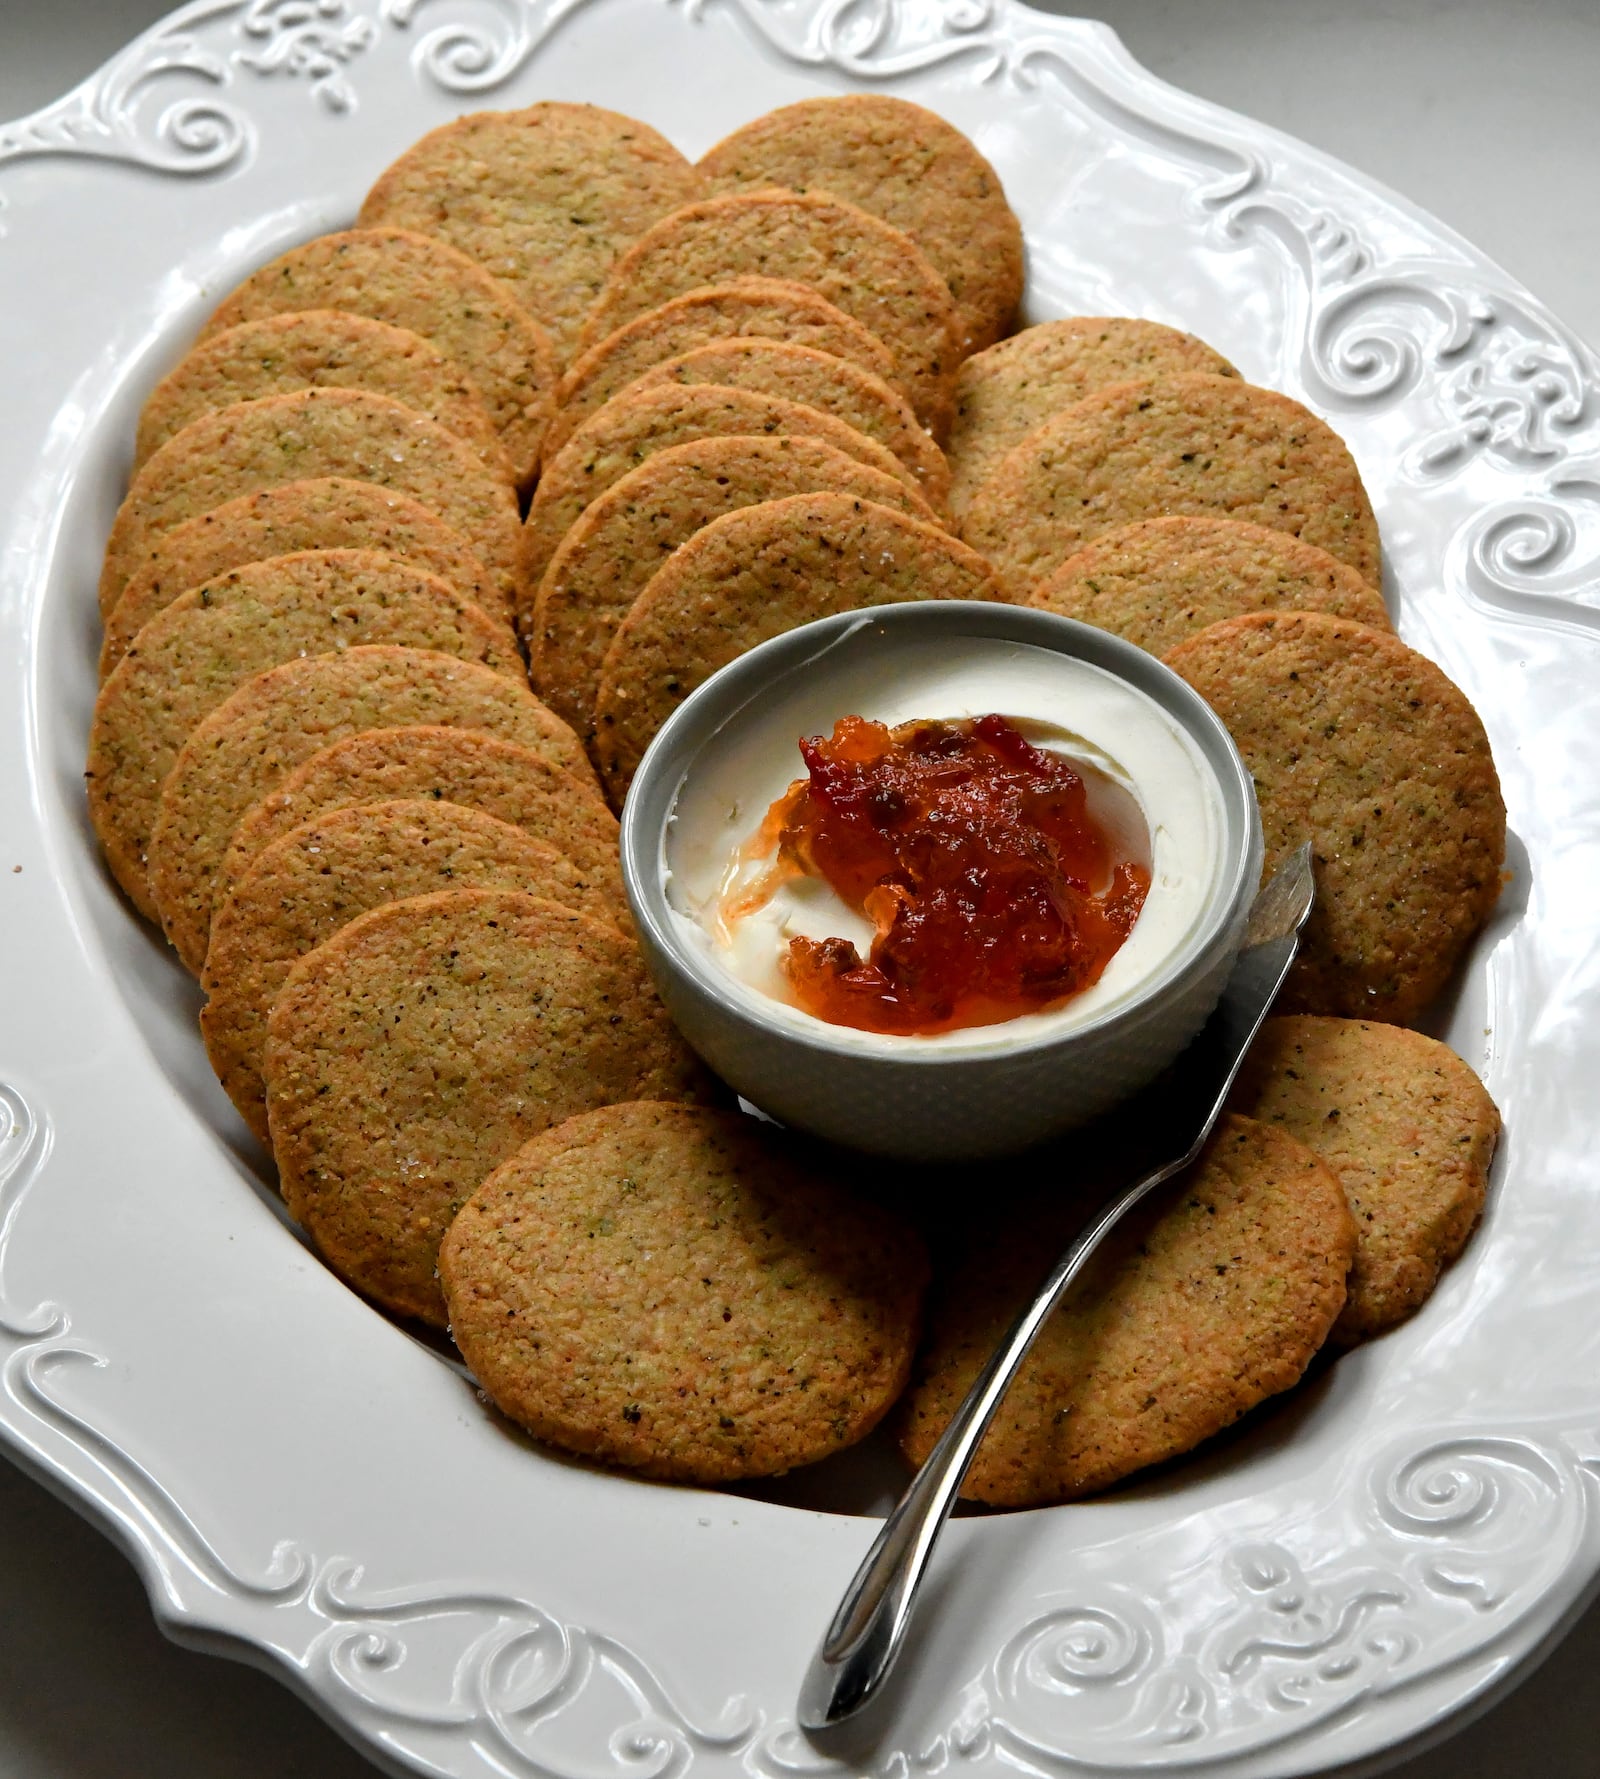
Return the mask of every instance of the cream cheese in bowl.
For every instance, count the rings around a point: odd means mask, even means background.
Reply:
[[[1191,737],[1149,696],[1103,669],[1040,647],[993,638],[949,635],[908,640],[889,663],[841,649],[822,672],[793,680],[781,694],[748,707],[683,781],[669,824],[664,858],[668,901],[686,943],[702,952],[708,968],[725,973],[733,994],[758,996],[767,1014],[801,1030],[825,1033],[848,1047],[892,1053],[908,1050],[957,1054],[990,1051],[1085,1025],[1136,996],[1203,923],[1222,865],[1222,813],[1216,779]],[[1119,788],[1143,818],[1152,884],[1136,924],[1097,982],[1054,1010],[923,1036],[871,1032],[824,1022],[791,1003],[782,967],[791,936],[849,938],[865,957],[874,929],[822,880],[791,878],[757,911],[732,924],[723,913],[729,890],[751,873],[744,847],[768,808],[803,770],[796,744],[801,735],[825,733],[846,713],[894,725],[914,720],[1004,715],[1036,746],[1066,756],[1088,780]]]
[[[661,730],[636,775],[623,815],[623,870],[644,950],[670,1012],[705,1060],[750,1102],[779,1120],[863,1149],[900,1157],[950,1160],[1017,1151],[1096,1115],[1151,1080],[1194,1035],[1213,1007],[1237,950],[1261,868],[1261,834],[1249,777],[1219,720],[1192,691],[1150,656],[1111,635],[1041,612],[1000,605],[930,601],[826,619],[761,645],[697,688]],[[919,1036],[864,1030],[816,1017],[793,1002],[783,967],[791,937],[850,939],[865,958],[873,929],[820,878],[792,877],[755,911],[730,924],[725,909],[767,811],[805,771],[796,744],[853,715],[886,724],[1004,716],[1036,747],[1066,755],[1090,788],[1091,809],[1138,829],[1136,848],[1150,868],[1150,889],[1126,939],[1090,987],[1044,1011]]]

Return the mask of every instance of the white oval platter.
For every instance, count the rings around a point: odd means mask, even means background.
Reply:
[[[167,1630],[277,1671],[387,1770],[483,1778],[1021,1771],[1046,1776],[1151,1769],[1251,1777],[1376,1766],[1481,1701],[1581,1608],[1600,1571],[1600,1323],[1589,1307],[1600,1229],[1587,1094],[1600,1054],[1595,876],[1600,870],[1600,366],[1541,306],[1445,228],[1331,160],[1152,80],[1101,26],[1046,17],[1010,0],[198,0],[144,36],[63,101],[0,132],[0,256],[7,411],[0,452],[0,1429],[14,1456],[108,1529],[136,1561]],[[1028,232],[1031,314],[1140,313],[1199,331],[1256,380],[1300,396],[1348,437],[1376,500],[1400,630],[1464,685],[1486,717],[1512,815],[1511,881],[1436,1027],[1485,1077],[1508,1122],[1485,1227],[1422,1315],[1199,1460],[1100,1504],[955,1522],[918,1635],[882,1709],[840,1741],[814,1744],[793,1728],[793,1694],[817,1635],[873,1531],[849,1472],[756,1497],[650,1486],[557,1461],[496,1423],[458,1372],[365,1307],[322,1270],[276,1213],[256,1155],[209,1076],[194,1032],[195,990],[114,894],[95,857],[79,783],[94,678],[97,558],[123,485],[137,405],[218,296],[293,240],[346,223],[378,169],[421,132],[463,110],[550,97],[599,101],[649,120],[691,154],[770,105],[863,85],[905,94],[946,113],[995,161]]]

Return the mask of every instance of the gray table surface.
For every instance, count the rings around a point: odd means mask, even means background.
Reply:
[[[1592,183],[1600,158],[1600,0],[1343,0],[1337,8],[1315,0],[1126,0],[1050,8],[1110,21],[1144,65],[1176,84],[1302,137],[1410,196],[1498,260],[1590,342],[1600,344],[1600,214]],[[178,1650],[160,1636],[131,1567],[99,1534],[10,1466],[0,1461],[0,1779],[288,1779],[369,1779],[374,1770],[273,1680],[243,1667]],[[1548,1659],[1457,1738],[1394,1769],[1396,1779],[1595,1779],[1600,1716],[1591,1687],[1600,1662],[1600,1607],[1591,1609]],[[160,0],[0,0],[0,120],[21,115],[56,97],[170,8]]]

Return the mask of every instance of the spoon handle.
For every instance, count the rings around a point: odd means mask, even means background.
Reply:
[[[1312,894],[1309,849],[1301,848],[1260,892],[1253,907],[1245,946],[1212,1019],[1180,1061],[1188,1117],[1184,1118],[1166,1157],[1109,1201],[1094,1220],[1076,1236],[982,1371],[883,1527],[840,1602],[802,1685],[797,1714],[802,1729],[821,1730],[852,1716],[873,1697],[899,1653],[931,1554],[979,1445],[1013,1378],[1044,1326],[1100,1243],[1138,1201],[1193,1160],[1218,1117],[1245,1050],[1259,1028],[1293,960]]]

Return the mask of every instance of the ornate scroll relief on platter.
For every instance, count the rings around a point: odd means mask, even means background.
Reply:
[[[17,367],[3,466],[1,802],[12,949],[0,1050],[0,1427],[15,1453],[101,1520],[133,1555],[173,1633],[272,1665],[395,1771],[546,1774],[1030,1769],[1051,1774],[1169,1765],[1265,1776],[1375,1758],[1461,1707],[1537,1647],[1595,1584],[1597,1430],[1582,1391],[1600,1336],[1574,1308],[1600,1214],[1583,1178],[1580,1108],[1597,1053],[1589,884],[1600,809],[1590,773],[1600,610],[1600,410],[1595,359],[1531,298],[1438,224],[1311,151],[1151,80],[1097,27],[976,0],[200,0],[139,40],[58,105],[0,130],[0,236]],[[1030,315],[1128,312],[1193,328],[1255,379],[1301,397],[1348,437],[1377,503],[1401,633],[1440,661],[1485,714],[1511,809],[1513,877],[1439,1028],[1486,1079],[1508,1123],[1486,1227],[1423,1317],[1337,1366],[1308,1397],[1176,1475],[1086,1507],[957,1522],[948,1541],[949,1592],[860,1751],[813,1747],[792,1727],[793,1693],[814,1639],[871,1533],[850,1492],[805,1503],[649,1487],[549,1459],[490,1421],[460,1376],[325,1276],[276,1214],[241,1131],[196,1053],[192,991],[115,898],[92,857],[77,780],[93,683],[93,583],[139,401],[224,288],[289,242],[348,220],[375,172],[423,130],[466,108],[588,98],[647,119],[691,153],[769,105],[859,85],[884,86],[948,114],[998,166],[1028,233]]]

